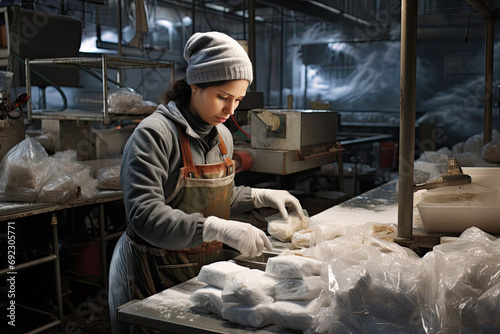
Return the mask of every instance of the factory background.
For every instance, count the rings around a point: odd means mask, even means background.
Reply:
[[[343,156],[345,166],[355,168],[344,173],[346,199],[397,177],[400,109],[401,0],[320,0],[316,1],[198,0],[47,0],[15,1],[2,1],[4,28],[9,21],[11,35],[4,34],[0,63],[4,69],[14,72],[11,97],[26,92],[25,61],[29,59],[90,56],[102,54],[175,64],[169,68],[144,68],[121,73],[121,82],[152,103],[161,103],[171,80],[183,78],[186,65],[182,52],[185,43],[194,32],[221,31],[240,41],[254,61],[255,77],[247,102],[252,106],[279,109],[335,110],[338,115],[338,131],[383,138],[359,142],[347,135]],[[486,26],[483,16],[467,0],[418,0],[415,159],[425,152],[455,145],[483,132],[484,123],[485,32]],[[73,234],[95,236],[98,232],[94,220],[99,214],[95,208],[79,208],[63,213],[67,221],[79,221],[78,225],[61,223],[60,239],[69,241],[61,247],[63,275],[63,288],[72,291],[65,299],[66,332],[103,333],[108,332],[106,290],[101,284],[99,264],[89,263],[81,257],[99,255],[98,244],[73,239]],[[63,68],[55,72],[42,66],[41,75],[32,75],[31,102],[32,109],[102,111],[102,83],[86,71]],[[328,168],[312,176],[306,173],[293,180],[281,179],[276,183],[274,177],[242,178],[241,183],[272,185],[294,191],[313,210],[321,210],[337,202],[337,188],[329,189]],[[50,312],[56,308],[51,294],[43,287],[52,284],[51,269],[44,269],[35,285],[28,279],[19,279],[18,283],[24,293],[18,300],[30,300],[32,295],[41,296],[31,306]],[[498,90],[500,83],[500,36],[496,33],[493,54],[493,129],[499,129]],[[38,121],[25,122],[25,134],[40,138],[50,151],[63,150],[62,141],[44,137],[44,126]],[[105,217],[111,231],[122,230],[125,220],[119,204],[107,204],[107,209],[115,213]],[[134,124],[131,119],[108,123],[94,122],[95,130],[128,129]],[[27,226],[37,232],[22,242],[47,248],[46,243],[37,236],[50,236],[52,230]],[[243,129],[249,130],[250,116],[245,109],[234,116]],[[316,203],[312,203],[308,195],[316,190],[332,190]],[[91,158],[115,158],[109,147],[101,153],[94,151]],[[483,0],[486,5],[500,10],[495,1]],[[69,148],[86,151],[77,141]],[[114,245],[111,240],[107,245],[109,257]],[[118,75],[118,71],[110,70],[110,76]],[[286,186],[294,182],[294,190]]]

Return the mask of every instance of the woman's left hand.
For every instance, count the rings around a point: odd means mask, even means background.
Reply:
[[[265,207],[270,207],[279,210],[282,217],[286,220],[288,219],[288,213],[286,208],[290,208],[292,211],[296,211],[301,220],[305,218],[301,205],[298,199],[285,190],[274,190],[266,189],[252,188],[252,197],[254,204],[256,208]]]

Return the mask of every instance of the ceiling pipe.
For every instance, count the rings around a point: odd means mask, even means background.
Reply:
[[[483,0],[468,0],[466,1],[481,13],[483,21],[485,19],[485,64],[484,83],[485,87],[484,98],[484,120],[483,141],[483,145],[492,141],[492,124],[493,102],[493,70],[494,48],[494,29],[496,18],[496,14],[487,7]]]
[[[300,1],[278,0],[258,0],[259,3],[270,5],[275,5],[280,7],[289,9],[309,15],[328,22],[336,23],[343,19],[357,23],[362,25],[369,26],[370,22],[364,20],[333,7],[325,4],[319,1],[309,0],[311,1]]]

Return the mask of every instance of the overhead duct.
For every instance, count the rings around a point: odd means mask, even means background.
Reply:
[[[336,23],[345,20],[358,24],[368,26],[370,23],[353,15],[349,14],[322,2],[313,0],[303,1],[274,0],[273,0],[258,0],[259,3],[270,5],[275,5],[297,11],[305,14],[313,16],[321,20],[324,20],[331,23]]]

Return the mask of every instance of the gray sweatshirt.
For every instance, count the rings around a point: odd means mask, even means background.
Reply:
[[[172,250],[183,249],[199,246],[203,242],[202,233],[205,217],[198,213],[189,214],[165,204],[165,200],[174,189],[178,179],[180,169],[183,165],[176,125],[180,124],[185,129],[190,141],[194,164],[209,164],[224,161],[218,145],[220,140],[218,136],[210,143],[208,153],[203,147],[200,136],[192,129],[173,101],[166,106],[160,105],[154,113],[141,121],[125,145],[121,167],[120,182],[123,193],[125,209],[131,227],[142,239],[156,247]],[[234,186],[230,213],[235,214],[251,210],[254,206],[251,197],[251,187]],[[231,158],[234,150],[233,140],[230,131],[221,123],[216,128],[222,137]]]

